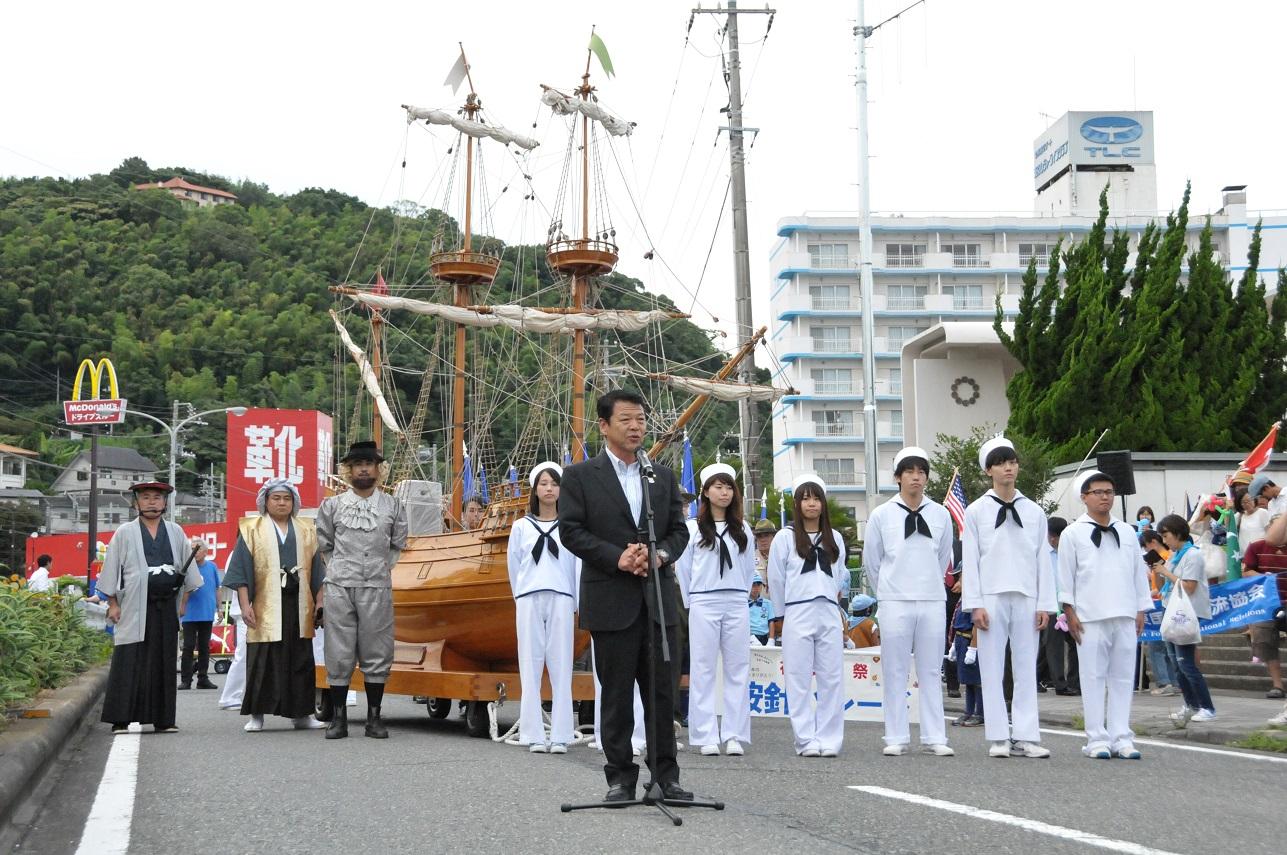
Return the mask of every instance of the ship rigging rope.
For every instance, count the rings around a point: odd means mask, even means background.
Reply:
[[[657,163],[665,141],[671,113],[677,94],[688,50],[688,38],[686,35],[684,45],[680,52],[680,57],[671,91],[663,117],[660,134],[658,138],[652,162],[649,169],[648,182],[643,186],[642,201],[646,207],[656,172]]]

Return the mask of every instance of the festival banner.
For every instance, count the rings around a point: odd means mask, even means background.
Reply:
[[[1260,622],[1273,620],[1281,607],[1281,601],[1276,577],[1272,575],[1259,575],[1210,586],[1210,597],[1212,618],[1200,621],[1202,636],[1214,634]],[[1165,607],[1159,602],[1146,616],[1145,628],[1139,639],[1144,642],[1161,640],[1160,629]]]
[[[256,511],[256,498],[260,485],[272,478],[286,478],[298,488],[303,508],[317,508],[324,497],[326,480],[334,470],[332,418],[316,411],[255,408],[240,416],[229,414],[227,448],[227,520],[235,521]]]

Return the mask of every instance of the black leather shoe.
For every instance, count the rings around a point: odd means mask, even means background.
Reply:
[[[628,787],[624,785],[612,785],[603,799],[605,803],[620,802],[635,801],[635,791],[634,787]]]
[[[176,686],[177,690],[191,690],[191,683],[185,683],[181,682]]]
[[[368,709],[368,716],[364,731],[366,737],[381,739],[385,739],[389,736],[387,728],[381,720],[381,712],[380,707],[372,707]]]
[[[661,786],[664,799],[674,801],[691,801],[695,798],[693,792],[684,790],[678,782],[665,782]]]
[[[218,689],[219,687],[207,678],[202,678],[197,681],[196,686],[197,689],[209,690]]]
[[[1064,688],[1062,689],[1056,689],[1055,692],[1056,695],[1066,697],[1071,696],[1075,696],[1077,693],[1072,690],[1073,689]]]
[[[336,710],[332,719],[328,724],[325,734],[325,738],[329,740],[345,738],[348,736],[347,707],[341,707]]]

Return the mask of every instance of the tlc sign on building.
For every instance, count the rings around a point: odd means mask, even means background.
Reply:
[[[334,455],[332,417],[310,410],[250,409],[243,416],[229,415],[227,421],[227,521],[233,521],[254,512],[257,492],[265,481],[275,478],[286,478],[299,490],[304,508],[317,508],[325,494],[325,482],[332,472]]]

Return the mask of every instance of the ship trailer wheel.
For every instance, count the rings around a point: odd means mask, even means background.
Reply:
[[[465,722],[468,735],[477,738],[489,737],[490,720],[487,701],[470,701],[465,708]]]
[[[451,712],[453,701],[447,698],[439,698],[431,697],[427,699],[426,706],[429,716],[433,719],[443,719],[449,716]]]

